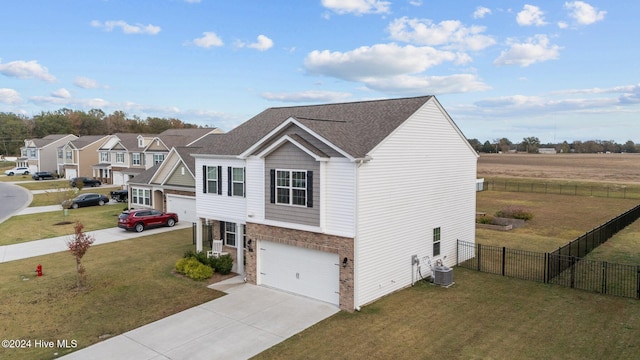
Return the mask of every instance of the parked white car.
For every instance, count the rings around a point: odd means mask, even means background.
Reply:
[[[5,171],[5,175],[9,176],[18,175],[28,175],[29,173],[29,168],[25,167],[16,167],[12,169],[10,169]]]

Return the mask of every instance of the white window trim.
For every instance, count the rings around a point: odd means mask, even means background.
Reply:
[[[144,206],[152,206],[151,199],[151,191],[150,189],[142,188],[137,188],[133,187],[132,190],[131,203],[134,204]]]
[[[139,153],[132,153],[132,164],[135,165],[141,165],[141,154]]]
[[[438,256],[442,254],[442,250],[441,245],[442,247],[441,236],[441,227],[437,227],[433,229],[433,256]],[[435,249],[437,243],[438,247],[438,254],[435,253]],[[437,240],[436,237],[436,231],[437,233]]]
[[[218,171],[218,167],[216,166],[207,166],[206,169],[206,189],[206,193],[209,194],[218,194],[218,180],[219,176]],[[214,169],[215,171],[215,176],[216,177],[212,178],[209,177],[210,173],[209,174],[210,169]],[[214,184],[214,186],[210,185]]]
[[[276,169],[275,190],[275,204],[280,205],[285,205],[299,207],[307,207],[307,170],[293,169]],[[305,185],[304,187],[297,187],[293,186],[293,173],[304,173]],[[289,172],[289,186],[278,186],[278,172]],[[294,204],[293,201],[294,195],[293,197],[294,190],[304,191],[304,204]],[[278,189],[287,189],[288,193],[288,203],[283,202],[279,202]]]
[[[124,152],[117,152],[116,155],[116,163],[121,164],[123,164],[125,161],[125,156]]]
[[[165,160],[165,157],[163,153],[154,153],[152,157],[153,159],[153,164],[155,165],[161,163]],[[160,158],[161,156],[161,160],[159,161],[156,159]]]
[[[236,223],[229,222],[225,222],[225,230],[224,242],[226,246],[235,247],[236,247],[237,243],[237,227]],[[230,244],[228,238],[229,240],[229,234],[233,234],[234,242],[234,244]],[[232,228],[232,231],[229,231],[229,228]]]
[[[100,162],[103,163],[109,163],[109,152],[100,152]]]
[[[240,168],[232,167],[231,170],[231,177],[232,175],[231,184],[232,187],[231,192],[232,196],[239,196],[243,197],[245,192],[245,172],[244,168]],[[239,170],[240,173],[242,177],[241,181],[236,181],[234,177],[235,177],[235,170]],[[241,193],[237,194],[235,190],[236,188],[235,184],[242,184],[241,189],[242,187]]]

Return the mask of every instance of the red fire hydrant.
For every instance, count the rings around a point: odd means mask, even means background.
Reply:
[[[42,265],[40,264],[38,264],[36,270],[37,276],[40,277],[43,275],[42,270]]]

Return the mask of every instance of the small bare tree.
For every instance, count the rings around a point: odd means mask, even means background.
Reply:
[[[81,262],[82,258],[86,253],[95,240],[92,236],[88,235],[83,232],[84,225],[80,221],[76,221],[74,228],[74,235],[66,243],[69,249],[75,258],[76,259],[77,279],[77,288],[82,290],[85,286],[86,276],[84,267]]]

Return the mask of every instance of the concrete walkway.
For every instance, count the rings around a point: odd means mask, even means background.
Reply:
[[[244,283],[242,275],[208,286],[228,294],[222,297],[143,326],[67,355],[63,359],[127,359],[138,360],[245,359],[254,356],[305,329],[339,312],[338,306],[277,290]],[[66,245],[69,235],[54,238],[38,240],[17,244],[0,246],[0,263],[69,250]],[[86,232],[96,239],[94,245],[104,244],[162,232],[191,227],[192,223],[180,222],[172,228],[165,227],[146,230],[140,233],[126,231],[117,227]],[[59,205],[23,209],[20,214],[62,210]]]
[[[64,360],[85,359],[185,360],[212,359],[248,359],[340,311],[336,306],[289,293],[254,285],[244,283],[239,276],[213,285],[209,287],[228,293],[222,297],[138,328],[65,356]]]

